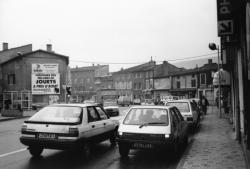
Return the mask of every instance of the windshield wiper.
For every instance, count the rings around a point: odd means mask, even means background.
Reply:
[[[138,127],[141,128],[148,125],[161,124],[167,124],[164,122],[150,122],[142,124]]]

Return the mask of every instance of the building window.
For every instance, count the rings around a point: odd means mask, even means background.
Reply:
[[[192,74],[192,78],[195,78],[195,74]]]
[[[204,73],[200,74],[200,83],[201,85],[205,85],[206,83],[206,75],[207,74]]]
[[[191,87],[196,87],[196,79],[192,79],[191,82]]]
[[[15,75],[16,74],[8,74],[8,84],[11,85],[16,84]]]
[[[176,84],[178,89],[179,89],[181,85],[180,86],[180,81],[176,81],[178,82]]]
[[[177,76],[176,79],[180,79],[180,76]]]
[[[141,89],[142,86],[140,82],[139,81],[138,88],[139,89]]]

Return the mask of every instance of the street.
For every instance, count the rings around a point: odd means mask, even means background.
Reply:
[[[122,169],[127,169],[134,168],[132,169],[147,168],[153,169],[155,168],[159,169],[164,168],[176,168],[177,165],[180,159],[173,161],[169,160],[168,156],[172,154],[164,152],[148,151],[131,151],[128,159],[121,159],[117,146],[111,149],[109,141],[106,141],[93,147],[93,150],[90,159],[86,160],[81,156],[72,151],[65,151],[51,150],[45,149],[43,153],[41,158],[37,159],[33,158],[32,157],[26,147],[21,144],[19,140],[20,133],[20,129],[21,125],[25,119],[17,119],[15,120],[6,121],[0,123],[0,169],[38,169],[42,168],[51,169],[64,169],[73,168],[78,169],[83,168],[87,169],[89,168]],[[121,113],[123,115],[128,107],[120,107]]]

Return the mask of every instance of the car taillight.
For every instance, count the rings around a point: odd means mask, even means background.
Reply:
[[[27,131],[27,125],[22,125],[21,130],[21,132],[23,132]]]
[[[73,137],[78,137],[79,136],[79,132],[78,128],[69,128],[69,135]]]

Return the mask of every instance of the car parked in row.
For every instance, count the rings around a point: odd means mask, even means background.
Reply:
[[[82,150],[86,158],[90,155],[91,147],[94,144],[109,139],[112,145],[116,143],[115,139],[117,131],[118,122],[111,120],[102,107],[96,104],[57,104],[55,105],[51,105],[44,108],[39,111],[29,119],[24,122],[21,129],[21,135],[20,139],[21,143],[27,146],[29,150],[30,154],[36,157],[41,155],[43,149],[73,149]]]
[[[116,102],[117,101],[110,100],[108,101],[104,101],[103,104],[104,109],[110,117],[119,116],[120,112],[119,114],[119,107]]]
[[[173,106],[134,106],[129,109],[124,118],[120,123],[117,136],[117,140],[119,147],[119,152],[122,157],[127,157],[129,153],[130,149],[171,149],[173,153],[172,157],[179,155],[180,149],[186,146],[188,142],[188,122],[184,121],[183,117],[177,108]]]
[[[199,112],[196,107],[192,101],[187,99],[182,99],[184,100],[180,100],[168,101],[166,104],[166,106],[173,106],[177,107],[180,112],[186,121],[189,122],[190,125],[192,129],[195,129],[197,126],[199,122]]]

